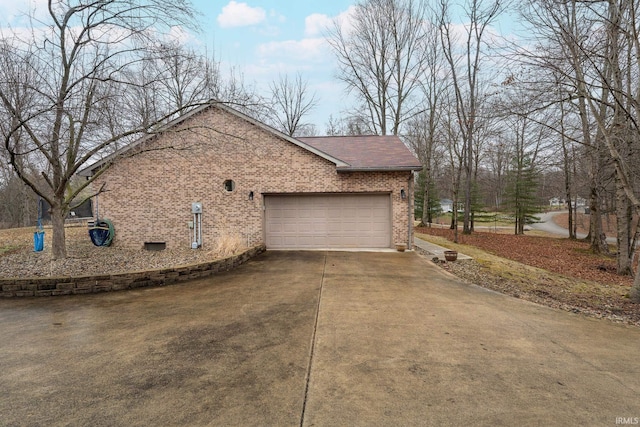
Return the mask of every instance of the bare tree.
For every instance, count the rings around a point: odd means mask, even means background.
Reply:
[[[130,84],[126,96],[130,115],[135,118],[147,128],[162,124],[162,115],[170,111],[183,112],[190,107],[213,99],[228,103],[241,98],[245,107],[251,104],[245,100],[250,96],[241,92],[248,92],[241,81],[240,85],[231,71],[228,78],[224,78],[220,69],[220,63],[215,59],[215,55],[207,53],[203,55],[191,49],[174,42],[170,42],[150,51],[136,68],[129,70],[127,77]]]
[[[499,0],[469,0],[465,2],[464,10],[469,21],[465,25],[465,33],[462,45],[453,31],[451,16],[451,2],[447,0],[440,0],[439,26],[441,30],[440,36],[444,55],[450,68],[457,115],[457,121],[465,146],[465,188],[463,233],[467,234],[471,233],[471,205],[473,181],[474,145],[477,139],[478,116],[482,84],[480,80],[481,74],[481,66],[486,55],[483,49],[490,26],[498,17],[504,6],[503,2]],[[464,46],[460,52],[459,45]]]
[[[315,93],[309,95],[308,88],[308,81],[302,79],[302,75],[298,73],[292,80],[286,75],[279,75],[278,80],[270,83],[271,102],[276,128],[290,136],[299,136],[303,134],[310,137],[309,133],[315,133],[311,129],[311,125],[302,121],[318,104],[318,99]]]
[[[545,91],[554,103],[561,103],[559,115],[563,118],[555,127],[563,139],[569,137],[564,128],[567,123],[578,122],[576,136],[571,137],[573,142],[581,144],[590,166],[588,170],[589,177],[590,237],[592,251],[597,252],[607,252],[608,248],[602,228],[602,209],[606,163],[603,154],[602,136],[595,125],[595,121],[588,106],[587,97],[592,95],[586,85],[579,77],[585,67],[590,67],[590,62],[586,54],[594,44],[600,44],[599,25],[594,17],[579,8],[579,2],[571,1],[560,3],[544,0],[521,3],[521,14],[529,24],[528,31],[535,40],[534,49],[517,48],[519,59],[528,65],[539,68],[549,78],[536,81],[538,93]],[[597,84],[591,88],[595,90],[601,84]],[[605,110],[600,110],[597,114],[603,114]]]
[[[335,21],[327,31],[327,39],[338,61],[338,71],[337,76],[346,86],[348,92],[355,94],[358,101],[363,106],[375,134],[399,134],[401,126],[421,110],[420,81],[423,74],[426,60],[424,47],[427,36],[424,30],[425,20],[425,9],[423,1],[413,0],[365,0],[356,4],[351,23],[353,27],[346,29],[340,21]]]
[[[633,232],[632,213],[640,214],[640,198],[636,190],[640,171],[636,155],[640,149],[640,83],[637,78],[640,68],[640,46],[637,17],[640,10],[640,5],[636,0],[594,1],[575,0],[561,3],[546,0],[528,3],[527,15],[539,30],[537,34],[545,39],[552,48],[544,52],[538,52],[538,58],[544,58],[543,63],[557,74],[566,77],[583,123],[583,137],[592,159],[591,206],[592,210],[591,225],[592,249],[599,251],[608,251],[599,217],[594,217],[594,209],[599,212],[603,201],[599,189],[604,187],[603,164],[612,163],[615,174],[615,205],[617,221],[618,272],[622,274],[632,272],[631,266],[639,234],[638,227]],[[640,303],[640,274],[636,273],[632,297]],[[549,53],[561,52],[566,62],[559,61]]]
[[[432,190],[434,186],[434,154],[439,141],[437,134],[442,120],[443,102],[446,102],[445,93],[450,82],[450,75],[447,71],[447,65],[443,57],[440,43],[438,26],[434,23],[426,23],[424,29],[427,39],[424,45],[424,74],[420,80],[423,100],[423,106],[420,113],[408,121],[407,143],[413,150],[421,161],[425,180],[424,187],[421,226],[430,225],[432,221],[429,205],[433,199]]]
[[[0,85],[0,103],[11,120],[10,128],[2,137],[12,167],[20,178],[50,204],[53,228],[52,255],[55,259],[66,257],[64,219],[72,207],[72,202],[100,173],[76,188],[71,188],[70,181],[80,167],[117,143],[152,130],[145,124],[130,116],[125,108],[127,91],[138,84],[128,79],[128,72],[139,67],[151,50],[161,45],[163,36],[174,26],[193,27],[194,13],[187,0],[111,1],[75,0],[49,1],[46,22],[33,21],[33,27],[25,39],[17,32],[3,38],[0,48],[0,62],[15,64],[14,68],[3,70]],[[40,171],[43,185],[27,173],[26,164]],[[27,92],[27,106],[16,103],[18,90]]]
[[[175,106],[176,110],[181,111],[206,98],[207,87],[205,78],[203,78],[202,73],[205,68],[202,57],[174,42],[171,44],[160,48],[158,64],[161,68],[157,71],[166,73],[168,78],[158,80],[165,89],[159,92],[167,95],[166,101],[168,105]],[[162,110],[170,110],[170,107]]]
[[[18,176],[11,166],[11,154],[3,145],[0,149],[0,187],[4,201],[0,215],[0,222],[4,222],[8,226],[28,226],[33,220],[34,193]],[[27,90],[27,85],[12,87],[8,95],[18,111],[25,111],[33,101],[33,94]],[[0,55],[0,68],[7,74],[21,73],[25,82],[34,83],[38,77],[27,69],[21,69],[21,64],[10,61]],[[13,127],[18,125],[17,118],[9,113],[4,109],[0,107],[0,134],[4,137],[9,135]],[[35,164],[22,157],[16,157],[15,161],[24,173],[33,179],[37,179]],[[25,132],[14,132],[11,136],[11,144],[21,150],[25,150],[24,142]]]
[[[336,118],[332,115],[330,115],[328,121],[325,125],[325,134],[328,136],[339,136],[344,135],[342,128],[342,124],[340,119]]]
[[[562,151],[563,155],[563,166],[565,190],[565,196],[567,201],[568,213],[568,218],[569,238],[574,240],[577,238],[575,218],[576,217],[575,212],[576,207],[572,201],[573,195],[575,194],[572,176],[572,159],[575,161],[572,150],[571,153],[569,147],[570,142],[568,141],[566,128],[566,122],[565,103],[562,94],[560,94],[559,99],[560,116],[559,121],[559,127]]]
[[[344,118],[336,118],[331,115],[325,126],[325,133],[329,136],[343,136],[347,135],[351,136],[366,135],[376,135],[369,125],[367,118],[361,115],[351,114]]]
[[[455,125],[457,114],[454,100],[454,96],[452,89],[444,93],[446,96],[442,111],[443,119],[438,131],[438,137],[444,144],[445,155],[447,166],[446,172],[448,179],[449,190],[452,197],[451,227],[454,231],[454,242],[458,243],[458,220],[460,197],[460,192],[462,173],[466,156],[466,145],[463,140],[459,126]]]

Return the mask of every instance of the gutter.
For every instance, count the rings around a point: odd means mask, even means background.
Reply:
[[[414,199],[415,194],[414,193],[415,189],[413,183],[413,173],[411,173],[408,179],[408,195],[407,199],[408,211],[408,236],[407,249],[412,251],[413,219],[413,215],[411,207],[411,200]]]
[[[403,172],[410,171],[408,172],[418,171],[422,170],[422,166],[401,166],[397,167],[336,167],[337,172]]]

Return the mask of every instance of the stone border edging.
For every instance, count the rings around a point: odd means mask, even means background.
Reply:
[[[0,297],[6,298],[19,297],[34,297],[84,294],[115,291],[155,286],[162,286],[204,277],[220,272],[228,271],[242,264],[265,251],[265,245],[251,248],[240,254],[218,260],[205,263],[147,271],[100,275],[69,277],[37,277],[25,279],[18,278],[0,279]]]

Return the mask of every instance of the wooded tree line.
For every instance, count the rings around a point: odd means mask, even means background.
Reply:
[[[634,0],[531,0],[509,4],[501,0],[430,1],[410,0],[367,0],[359,3],[350,27],[336,21],[327,36],[340,65],[339,77],[360,103],[352,117],[364,122],[371,133],[398,133],[417,154],[424,167],[420,180],[422,223],[429,223],[435,193],[453,200],[453,206],[464,206],[462,233],[471,233],[479,205],[510,211],[516,217],[515,233],[522,233],[529,217],[549,200],[539,198],[548,178],[555,176],[561,185],[556,196],[565,199],[570,213],[570,236],[576,238],[575,219],[577,197],[588,198],[591,250],[601,253],[609,251],[602,227],[603,214],[615,213],[617,219],[618,273],[633,274],[632,263],[640,233],[636,222],[640,208],[638,196],[640,80],[640,3]],[[514,19],[523,23],[522,35],[508,40],[497,35],[497,25]],[[640,275],[636,276],[633,298],[640,300]],[[452,223],[457,239],[458,215],[453,214]]]
[[[554,194],[569,201],[571,236],[575,238],[575,200],[579,196],[589,199],[591,249],[597,252],[608,251],[602,228],[602,215],[616,212],[619,274],[631,274],[637,238],[639,145],[640,71],[639,7],[637,0],[528,0],[511,4],[502,0],[360,0],[347,22],[336,19],[324,32],[338,65],[336,76],[355,102],[354,109],[337,112],[326,125],[326,134],[397,134],[414,150],[424,167],[421,177],[422,222],[430,222],[430,205],[441,196],[453,199],[453,206],[463,206],[462,233],[471,233],[479,206],[510,210],[516,218],[515,232],[520,234],[536,206],[549,201],[539,199],[550,177],[560,177],[562,194]],[[304,120],[319,101],[302,75],[280,76],[262,96],[243,81],[240,71],[222,73],[215,57],[190,50],[168,36],[175,27],[194,28],[194,12],[188,1],[63,0],[49,3],[46,25],[27,31],[4,32],[0,41],[0,131],[3,137],[0,172],[0,196],[5,198],[2,221],[20,224],[31,210],[33,193],[45,198],[51,207],[54,230],[54,257],[65,257],[63,217],[86,193],[90,181],[75,181],[75,173],[91,159],[111,153],[135,138],[158,131],[165,122],[212,98],[226,102],[290,135],[316,134],[318,129]],[[519,21],[525,26],[521,36],[505,39],[495,30],[505,19]],[[458,231],[458,215],[452,215],[453,227]],[[20,212],[5,213],[7,205]]]

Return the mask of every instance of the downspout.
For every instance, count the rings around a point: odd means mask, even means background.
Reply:
[[[411,239],[413,232],[413,223],[412,216],[411,202],[414,196],[413,177],[413,172],[410,172],[408,180],[408,195],[407,199],[408,211],[408,234],[407,249],[412,251],[412,239]]]

